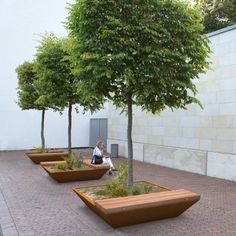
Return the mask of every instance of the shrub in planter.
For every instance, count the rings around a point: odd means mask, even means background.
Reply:
[[[96,197],[100,199],[102,198],[106,198],[125,197],[130,195],[134,195],[147,194],[151,192],[159,192],[164,190],[160,188],[153,188],[155,187],[151,184],[147,182],[137,182],[133,185],[131,193],[129,194],[127,185],[128,177],[127,173],[128,165],[128,164],[129,163],[125,162],[117,165],[118,173],[110,182],[105,185],[101,187],[97,187],[93,194]]]
[[[88,168],[85,164],[84,166],[82,160],[79,160],[77,159],[73,156],[69,156],[64,158],[65,162],[64,163],[60,163],[50,167],[49,168],[53,170],[61,170],[65,171],[72,170],[77,170],[83,168]]]

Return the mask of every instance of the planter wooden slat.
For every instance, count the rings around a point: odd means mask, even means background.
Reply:
[[[99,200],[95,201],[95,205],[103,211],[103,212],[108,214],[117,213],[121,211],[128,211],[138,209],[146,208],[155,207],[163,205],[167,205],[184,200],[185,201],[190,201],[194,200],[199,199],[199,195],[183,190],[171,190],[173,191],[169,191],[162,193],[154,193],[143,195],[135,196],[131,196],[127,198],[125,202],[124,202],[122,198],[109,199]],[[152,195],[150,196],[147,195]]]
[[[107,207],[115,205],[122,204],[122,205],[126,204],[130,205],[130,201],[131,199],[133,203],[131,204],[136,204],[136,202],[142,201],[143,203],[144,199],[146,201],[151,201],[157,197],[158,195],[158,200],[160,201],[169,197],[181,195],[184,193],[192,193],[183,189],[179,189],[177,190],[165,191],[161,192],[157,192],[146,194],[129,196],[125,197],[112,198],[100,200],[95,201],[99,203],[101,202],[103,206],[107,206]]]
[[[200,195],[183,189],[175,190],[171,190],[162,186],[156,185],[167,190],[163,192],[146,194],[135,196],[122,197],[118,198],[113,198],[98,200],[93,200],[83,193],[82,189],[86,187],[77,188],[73,188],[73,191],[83,200],[85,204],[114,228],[134,224],[174,217],[178,216],[185,211],[200,199]],[[92,186],[86,186],[89,188]]]
[[[53,161],[50,161],[46,162],[40,162],[40,165],[43,166],[52,166],[56,164],[64,164],[67,162],[65,161],[55,161],[57,162]]]

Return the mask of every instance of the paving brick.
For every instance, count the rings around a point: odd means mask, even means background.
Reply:
[[[156,165],[134,161],[134,176],[135,180],[146,180],[168,186],[175,189],[182,188],[201,194],[201,200],[179,217],[175,218],[151,222],[114,229],[107,224],[87,207],[71,190],[74,186],[81,186],[103,184],[110,180],[112,176],[106,175],[100,180],[65,183],[60,184],[51,179],[47,174],[40,166],[35,164],[25,157],[24,152],[0,152],[0,188],[2,195],[0,193],[0,214],[8,215],[8,220],[4,220],[0,221],[2,229],[6,229],[4,236],[80,236],[87,235],[102,236],[106,235],[113,236],[126,236],[130,235],[143,236],[150,235],[155,236],[180,236],[184,235],[191,236],[236,236],[236,226],[235,222],[236,212],[236,183],[229,181],[219,179],[167,168]],[[124,158],[113,158],[114,164],[124,161]],[[78,150],[85,155],[91,155],[91,150]]]

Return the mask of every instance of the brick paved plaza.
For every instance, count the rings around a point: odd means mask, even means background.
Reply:
[[[201,194],[201,200],[179,217],[170,219],[157,221],[115,229],[111,227],[90,210],[72,191],[71,187],[80,185],[82,186],[99,184],[108,182],[112,177],[106,174],[101,180],[66,183],[60,184],[51,179],[43,169],[26,158],[23,151],[16,152],[0,152],[0,222],[3,234],[5,236],[76,236],[84,235],[89,236],[103,236],[107,235],[111,236],[142,235],[149,236],[192,235],[231,236],[236,236],[236,183],[219,179],[208,177],[135,161],[134,164],[134,174],[136,180],[147,180],[174,188],[182,188],[196,192]],[[124,158],[115,158],[114,163],[119,162],[124,160]],[[79,150],[78,152],[86,153],[91,152],[91,150]]]

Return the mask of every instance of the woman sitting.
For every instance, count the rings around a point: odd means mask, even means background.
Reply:
[[[105,154],[104,147],[105,146],[104,143],[102,141],[98,141],[95,148],[94,148],[93,152],[93,156],[91,162],[91,164],[108,164],[110,168],[109,171],[110,176],[112,173],[112,171],[117,171],[114,167],[114,166],[109,155],[106,152]]]

